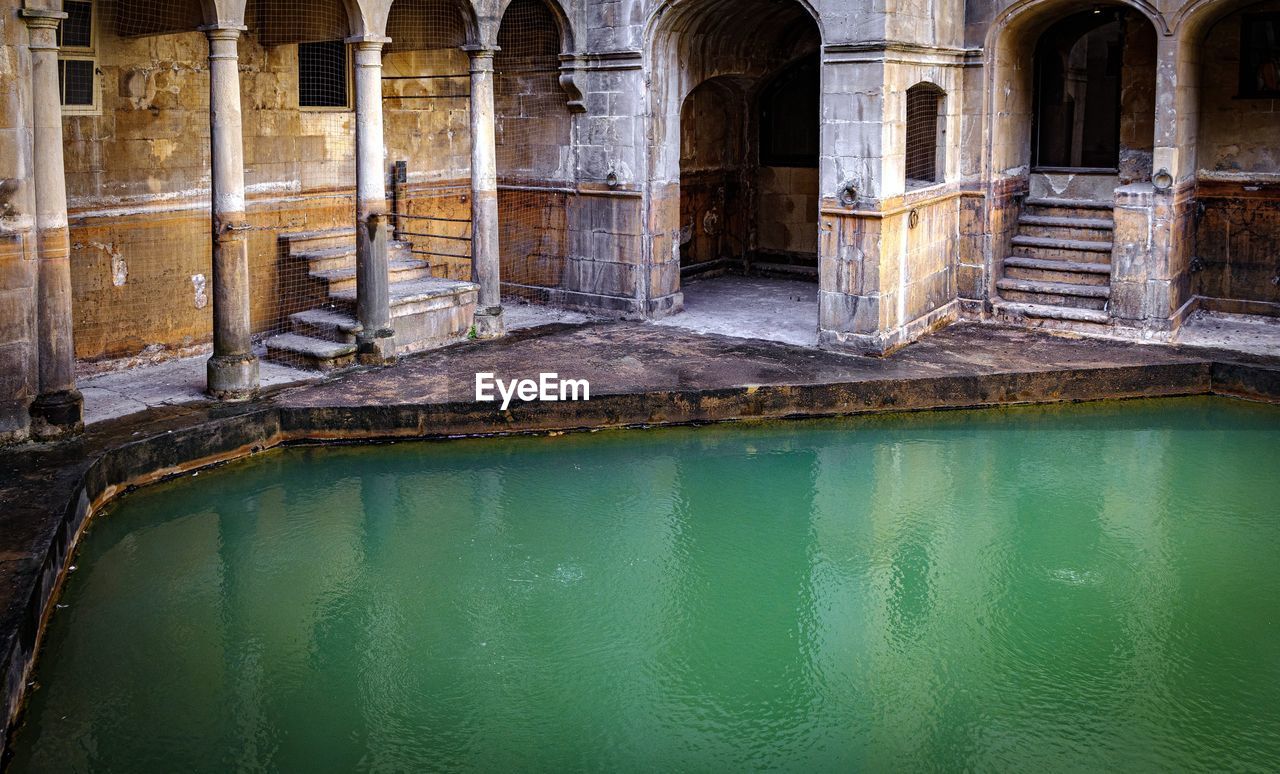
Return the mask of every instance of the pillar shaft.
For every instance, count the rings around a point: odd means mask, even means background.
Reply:
[[[378,38],[352,38],[356,58],[354,79],[356,123],[357,230],[357,314],[361,329],[357,336],[362,363],[383,363],[395,358],[394,340],[389,301],[388,222],[384,160],[384,138],[381,83],[382,73],[381,51],[385,40]]]
[[[22,14],[28,26],[32,73],[33,138],[34,177],[38,262],[37,298],[38,364],[38,396],[32,407],[33,434],[41,438],[54,438],[79,431],[83,426],[82,398],[75,385],[70,251],[63,149],[62,111],[58,71],[57,25],[67,14],[60,12],[23,9]]]
[[[211,157],[213,333],[213,354],[207,365],[208,391],[214,397],[230,400],[247,399],[257,391],[259,384],[259,363],[252,351],[250,315],[250,287],[246,233],[249,227],[245,213],[244,168],[241,102],[237,45],[241,27],[211,27],[204,30],[209,40]]]
[[[481,338],[495,338],[504,334],[503,311],[501,305],[494,87],[494,49],[469,48],[471,80],[470,115],[472,142],[472,257],[473,281],[479,285],[479,299],[475,319],[476,333]]]

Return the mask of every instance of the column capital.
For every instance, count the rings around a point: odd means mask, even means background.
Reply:
[[[470,72],[474,74],[492,73],[494,69],[494,61],[496,53],[500,50],[496,47],[487,47],[475,45],[469,45],[461,48],[469,56]]]
[[[359,50],[381,50],[384,46],[393,40],[386,36],[371,34],[363,34],[348,37],[343,41]]]
[[[56,36],[56,31],[61,21],[68,18],[68,14],[61,11],[22,8],[18,13],[27,25],[29,32],[28,48],[33,51],[51,51],[56,52],[59,48]]]
[[[61,11],[31,8],[23,8],[19,10],[19,15],[30,28],[56,28],[61,21],[69,17],[68,13]]]
[[[242,33],[248,30],[247,26],[228,23],[216,23],[218,24],[204,25],[196,28],[203,33],[211,40],[238,40]]]

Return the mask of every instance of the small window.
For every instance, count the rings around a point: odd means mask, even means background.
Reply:
[[[944,92],[934,84],[920,83],[908,90],[906,96],[906,182],[908,188],[940,182],[942,169],[944,121],[942,111]]]
[[[315,108],[349,108],[347,46],[343,41],[325,41],[327,42],[302,43],[298,45],[299,89],[299,106]]]
[[[98,102],[97,67],[95,53],[96,40],[93,3],[82,0],[64,0],[63,9],[69,16],[59,24],[57,39],[60,50],[58,69],[61,99],[65,112],[70,113],[96,112]]]

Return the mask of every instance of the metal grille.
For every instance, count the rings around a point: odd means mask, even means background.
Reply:
[[[921,83],[909,89],[906,94],[906,177],[908,186],[916,186],[939,181],[939,158],[941,150],[940,113],[943,91],[933,84]]]
[[[503,19],[498,38],[500,50],[495,59],[495,102],[499,191],[501,271],[504,295],[536,300],[545,298],[545,289],[562,286],[569,238],[567,212],[574,194],[572,164],[569,153],[572,118],[559,78],[562,33],[558,19],[542,0],[513,0]]]
[[[205,352],[212,337],[209,88],[209,47],[199,0],[95,0],[89,15],[91,47],[64,49],[64,94],[83,97],[81,58],[93,58],[100,104],[92,111],[65,115],[65,152],[72,250],[76,352],[86,372]],[[289,328],[292,313],[335,303],[335,295],[354,285],[355,151],[349,56],[344,42],[351,29],[341,0],[250,0],[238,46],[241,96],[252,327],[259,339]],[[77,12],[75,26],[62,30],[67,43],[84,40],[83,14]]]
[[[449,0],[396,0],[390,11],[387,32],[392,41],[387,47],[383,70],[384,128],[389,156],[393,161],[392,208],[396,239],[408,246],[412,261],[430,266],[432,275],[462,280],[471,278],[470,123],[470,70],[468,56],[461,48],[468,42],[467,24],[460,6]]]

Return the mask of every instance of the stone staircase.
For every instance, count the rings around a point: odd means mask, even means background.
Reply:
[[[1111,320],[1109,310],[1112,242],[1114,227],[1111,202],[1044,198],[1031,198],[1026,201],[1019,220],[1017,233],[1011,242],[1011,254],[1003,260],[1003,277],[996,282],[999,299],[995,305],[998,316],[1015,321],[1042,325],[1055,323],[1109,325]]]
[[[356,236],[353,228],[292,233],[279,236],[287,272],[305,276],[317,299],[316,307],[289,315],[287,332],[266,339],[267,359],[310,370],[335,371],[354,365],[357,360],[356,336],[360,329],[356,316]],[[407,242],[388,241],[390,307],[396,355],[405,355],[464,340],[472,324],[479,289],[474,283],[432,277],[430,263],[413,257]]]

